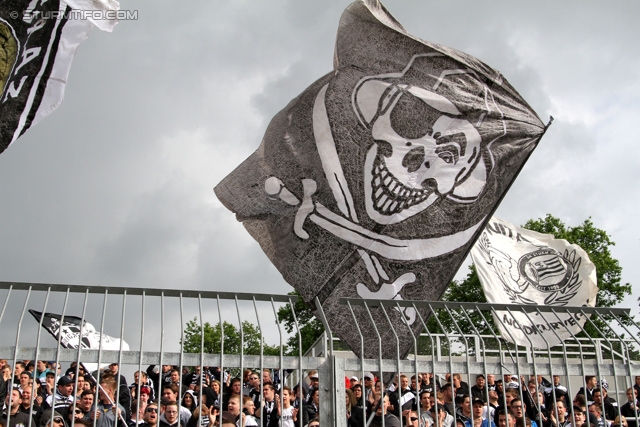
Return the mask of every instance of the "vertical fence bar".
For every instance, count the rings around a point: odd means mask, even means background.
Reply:
[[[39,321],[36,342],[34,360],[36,364],[36,374],[37,372],[37,366],[39,358],[39,353],[41,338],[42,326],[46,310],[51,292],[51,287],[48,287],[47,291],[45,295],[45,300],[43,305],[42,314]],[[28,427],[32,427],[33,417],[31,413],[36,396],[35,389],[35,383],[37,375],[34,375],[34,385],[31,390],[32,390],[30,401],[30,408],[31,408],[29,420]],[[44,373],[45,377],[46,382],[46,369]],[[5,307],[8,300],[8,297],[6,302],[5,300]],[[0,323],[1,321],[2,315],[0,315]]]
[[[61,329],[58,334],[57,345],[56,350],[55,371],[57,375],[57,370],[60,365],[60,353],[62,337]],[[68,301],[71,288],[67,287],[60,320],[61,327],[64,323],[64,318],[66,311]],[[52,398],[51,407],[54,407],[55,403],[55,391],[50,397]],[[52,426],[55,412],[51,411],[50,422]],[[9,425],[9,420],[7,420],[7,425]],[[22,318],[20,322],[22,324]],[[93,426],[95,427],[95,422]],[[31,289],[31,287],[28,288]]]
[[[227,386],[225,377],[224,364],[224,345],[225,337],[222,317],[222,313],[220,305],[220,297],[218,294],[216,297],[218,313],[220,329],[221,334],[220,335],[220,380],[221,384],[220,389],[219,403],[220,411],[220,416],[223,407],[224,401],[224,392]]]
[[[326,415],[330,417],[335,417],[337,405],[335,395],[331,396],[327,400],[327,395],[330,394],[328,390],[336,390],[335,377],[334,349],[333,340],[333,335],[330,327],[326,319],[325,314],[317,296],[314,301],[318,313],[324,326],[329,339],[329,353],[326,358],[326,362],[328,362],[330,367],[330,386],[324,385],[324,393],[319,394],[324,396],[323,399],[324,402],[329,402],[329,407],[330,413]],[[344,405],[344,400],[341,404]]]
[[[382,356],[382,341],[379,332],[367,303],[365,301],[364,306],[366,310],[377,337],[378,339],[379,361],[379,371],[380,377],[379,381],[381,385],[381,397],[379,403],[382,407],[382,427],[386,426],[384,418],[385,416],[384,399],[385,393],[383,373]],[[368,420],[366,420],[366,426],[368,427],[371,423],[373,419],[376,414],[376,407],[374,407],[370,416]]]
[[[354,321],[354,324],[360,338],[360,376],[361,381],[364,382],[364,339],[359,325],[352,306],[348,300],[347,305]],[[366,400],[366,391],[361,384],[362,394],[361,398],[362,410],[362,420],[366,420],[366,407],[367,409]]]
[[[29,299],[31,292],[31,287],[29,287],[25,300],[23,308],[17,328],[15,345],[14,352],[13,369],[11,382],[15,376],[15,368],[17,360],[17,355],[19,347],[19,340],[21,331],[21,327],[23,323],[24,315],[26,312]],[[13,400],[12,388],[7,390],[9,397],[7,412],[6,426],[10,426],[11,410],[10,410]]]
[[[284,386],[284,374],[283,369],[284,363],[283,356],[283,349],[282,332],[280,324],[278,321],[277,313],[274,302],[273,298],[271,298],[271,304],[278,329],[279,335],[280,352],[279,365],[280,387],[280,408],[284,409],[284,392],[283,394]],[[262,334],[260,338],[263,343],[264,340]],[[275,381],[275,371],[274,373],[274,383]]]
[[[295,311],[295,306],[290,296],[288,303],[291,308],[291,310],[295,326],[298,339],[298,383],[299,403],[298,421],[299,427],[303,427],[303,421],[302,410],[304,409],[303,404],[303,390],[302,383],[303,379],[302,374],[303,371],[302,366],[302,338],[300,329]]]
[[[262,330],[255,298],[253,298],[253,302],[254,310],[256,315],[257,323],[259,334],[261,338],[260,347],[260,369],[261,393],[263,393],[262,397],[260,401],[262,407],[265,404],[264,399],[264,383],[263,379],[264,375],[264,342],[262,339]],[[265,426],[263,418],[262,408],[260,408],[261,413],[260,420],[261,426]],[[241,347],[241,359],[243,354],[243,350]],[[243,325],[240,325],[241,330]],[[236,307],[237,305],[237,298],[236,300]],[[241,335],[241,342],[242,340],[242,333]]]
[[[138,369],[138,380],[136,388],[136,423],[140,422],[139,418],[140,410],[140,392],[142,384],[142,358],[144,347],[145,318],[145,304],[146,300],[145,295],[145,291],[142,292],[141,309],[141,329],[139,350]]]
[[[235,299],[235,303],[238,319],[240,330],[240,369],[241,375],[243,375],[244,363],[244,331],[242,326],[243,322],[242,320],[237,297]],[[263,391],[262,386],[262,372],[260,372],[261,386],[261,392]],[[261,402],[264,400],[262,399],[259,401]],[[261,421],[262,424],[262,418]]]

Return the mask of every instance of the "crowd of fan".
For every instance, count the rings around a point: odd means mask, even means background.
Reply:
[[[269,427],[320,426],[320,393],[317,371],[308,371],[306,378],[293,388],[283,387],[279,371],[245,369],[242,378],[233,378],[218,368],[198,367],[181,371],[167,364],[158,369],[153,364],[144,371],[135,372],[133,382],[129,384],[115,363],[98,373],[90,374],[74,363],[63,375],[59,364],[45,361],[15,363],[14,370],[4,360],[0,360],[0,402],[5,402],[0,427],[65,427],[74,426],[115,427],[136,427],[260,426]],[[608,386],[605,380],[599,382],[595,376],[585,376],[585,384],[572,400],[557,375],[551,382],[539,376],[528,381],[509,375],[497,380],[493,375],[477,375],[475,384],[470,387],[459,374],[446,375],[442,384],[432,374],[424,373],[417,377],[402,375],[383,389],[373,374],[367,373],[360,381],[356,376],[345,380],[347,426],[353,427],[376,426],[454,427],[638,427],[640,383],[640,376],[635,378],[635,385],[627,390],[627,402],[621,406],[607,394]]]
[[[527,381],[514,375],[507,375],[497,380],[494,375],[477,375],[475,383],[470,387],[459,374],[446,374],[443,385],[429,373],[409,377],[401,374],[399,384],[395,380],[383,393],[380,384],[372,374],[367,373],[361,384],[356,377],[352,377],[347,392],[347,418],[350,427],[360,427],[368,424],[375,427],[383,425],[387,427],[407,426],[418,427],[638,427],[640,384],[640,376],[635,378],[635,385],[626,391],[627,403],[619,406],[615,400],[608,395],[608,383],[604,379],[599,382],[595,376],[585,376],[585,383],[572,400],[566,387],[560,384],[560,376],[553,376],[552,383],[541,376],[533,377]]]
[[[0,419],[0,427],[66,427],[83,425],[98,427],[181,427],[236,426],[293,427],[301,422],[303,426],[319,427],[318,375],[312,370],[300,387],[280,387],[279,372],[266,369],[259,371],[245,370],[243,378],[231,378],[228,372],[222,373],[219,368],[197,367],[181,371],[170,365],[164,365],[158,371],[153,364],[147,370],[134,372],[134,380],[130,385],[120,372],[118,364],[113,363],[99,373],[86,373],[84,366],[73,363],[63,376],[58,365],[48,361],[17,362],[13,371],[5,360],[0,360],[0,401],[4,402],[3,415]]]

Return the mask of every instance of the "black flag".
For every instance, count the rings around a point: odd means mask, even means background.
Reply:
[[[76,349],[80,346],[84,349],[120,350],[120,344],[121,340],[104,334],[100,334],[91,323],[85,321],[84,324],[81,318],[73,316],[64,316],[64,320],[60,315],[49,313],[44,313],[30,309],[29,311],[39,323],[42,318],[42,327],[46,329],[57,341],[60,336],[60,342],[63,347]],[[127,343],[123,341],[122,346],[124,351],[128,351],[129,347]]]
[[[0,3],[0,87],[2,91],[0,98],[0,153],[35,124],[55,110],[61,104],[72,59],[79,44],[87,38],[91,29],[94,25],[105,31],[112,31],[116,22],[118,3],[112,0],[91,3],[74,0],[25,1],[5,0]]]
[[[342,16],[338,30],[333,71],[315,82],[273,118],[258,150],[214,188],[219,200],[236,215],[288,282],[311,304],[317,296],[335,333],[360,355],[360,340],[347,307],[338,303],[341,297],[374,299],[439,300],[484,226],[539,141],[545,129],[539,118],[500,73],[463,52],[414,38],[376,1],[359,1],[350,5]],[[414,308],[390,311],[391,327],[380,310],[372,310],[383,341],[383,357],[396,357],[396,345],[391,326],[399,336],[402,357],[414,346],[407,324],[417,333],[423,328]],[[356,307],[356,316],[364,337],[365,357],[378,357],[378,341],[366,311]]]

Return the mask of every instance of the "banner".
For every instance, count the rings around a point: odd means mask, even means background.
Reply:
[[[397,300],[435,300],[439,299],[489,218],[546,129],[537,116],[500,73],[468,54],[412,37],[378,1],[356,1],[345,10],[339,24],[333,71],[316,81],[272,119],[258,150],[214,188],[217,196],[254,237],[288,283],[298,290],[307,303],[320,301],[331,328],[358,355],[362,344],[348,307],[339,303],[340,297]],[[412,307],[389,311],[391,326],[379,308],[371,311],[382,337],[384,357],[397,357],[395,331],[400,342],[399,354],[404,355],[414,346],[408,326],[418,333],[423,325]],[[365,357],[378,357],[378,340],[366,309],[355,306],[355,316],[363,334]]]
[[[92,324],[85,321],[84,324],[81,318],[73,316],[65,316],[62,320],[60,315],[49,313],[44,313],[30,309],[29,311],[39,323],[42,317],[42,327],[48,331],[56,340],[60,339],[61,346],[65,348],[77,349],[80,345],[82,349],[98,349],[119,351],[121,346],[123,351],[129,351],[129,345],[124,341],[98,332]],[[97,370],[97,364],[93,363],[82,363],[90,371]]]
[[[517,227],[503,220],[492,218],[471,251],[472,257],[488,303],[494,303],[556,306],[561,313],[563,306],[595,306],[598,291],[595,267],[584,250],[578,246],[552,236]],[[512,311],[497,311],[494,320],[501,332],[502,337],[521,346],[540,348],[556,345],[581,331],[586,319],[581,313],[564,314],[544,313],[528,313]]]
[[[115,0],[50,0],[46,1],[38,0],[28,1],[6,0],[0,3],[0,87],[2,91],[0,98],[0,153],[30,128],[52,112],[61,104],[70,67],[78,45],[87,38],[91,28],[95,26],[106,31],[112,31],[117,22],[116,15],[119,5]]]

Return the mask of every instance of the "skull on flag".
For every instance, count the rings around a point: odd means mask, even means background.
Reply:
[[[455,274],[477,236],[539,140],[545,126],[499,73],[464,53],[412,38],[377,1],[354,2],[343,14],[337,38],[334,71],[313,84],[272,119],[259,149],[215,188],[218,197],[246,227],[285,278],[309,304],[317,300],[322,305],[332,330],[359,355],[362,347],[366,357],[378,357],[377,337],[366,328],[372,328],[369,312],[355,307],[352,315],[339,301],[342,297],[375,299],[438,300]],[[390,325],[380,310],[371,310],[373,320],[391,327],[379,328],[383,340],[400,344],[382,349],[384,358],[407,353],[413,342],[408,328],[418,333],[428,313],[399,308],[388,313]],[[353,315],[364,336],[354,336]]]

